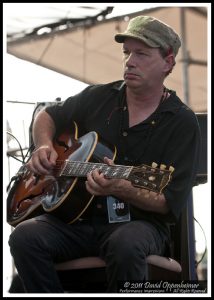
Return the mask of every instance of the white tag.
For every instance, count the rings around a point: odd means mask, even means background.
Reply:
[[[109,223],[124,222],[130,221],[130,217],[129,204],[112,196],[107,196],[107,203],[108,215]]]

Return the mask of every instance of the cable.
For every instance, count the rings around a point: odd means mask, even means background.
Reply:
[[[18,140],[11,132],[7,131],[6,132],[6,133],[13,137],[17,142],[19,146],[22,158],[22,161],[18,159],[11,155],[11,157],[12,157],[18,160],[24,164],[24,159],[25,161],[23,150],[19,141]]]
[[[205,241],[205,249],[199,261],[196,261],[196,269],[200,263],[201,263],[207,251],[207,241],[205,233],[202,227],[199,222],[198,222],[195,218],[194,216],[194,221],[197,222],[201,229],[203,233]]]
[[[33,143],[32,143],[28,149],[26,154],[24,158],[24,161],[26,159],[29,153],[30,153],[30,156],[35,147]],[[30,157],[29,155],[28,160]]]
[[[23,163],[23,161],[14,156],[9,154],[9,156],[22,163]]]
[[[29,127],[30,139],[30,143],[32,140],[32,130],[33,124],[35,117],[36,111],[38,110],[39,106],[45,106],[45,102],[40,102],[39,105],[38,103],[34,109],[33,114],[32,112],[32,117],[31,122]]]

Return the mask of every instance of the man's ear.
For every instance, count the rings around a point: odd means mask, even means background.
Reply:
[[[172,53],[168,55],[164,58],[166,64],[165,65],[165,70],[163,71],[167,72],[171,72],[171,69],[172,71],[174,64],[175,66],[175,59],[173,54]]]

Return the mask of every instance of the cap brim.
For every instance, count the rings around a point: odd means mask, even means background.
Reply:
[[[133,34],[129,33],[125,34],[119,33],[115,35],[115,41],[119,43],[123,43],[126,38],[133,38],[141,41],[145,43],[150,47],[154,48],[158,48],[161,46],[159,45],[158,45],[152,41],[147,39],[147,38],[140,36],[142,37],[139,37]]]

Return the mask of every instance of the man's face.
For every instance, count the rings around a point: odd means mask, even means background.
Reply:
[[[130,38],[126,38],[123,45],[123,51],[124,73],[124,79],[128,87],[138,87],[142,86],[147,87],[152,87],[156,83],[164,82],[165,74],[169,67],[169,64],[166,59],[162,57],[160,53],[158,48],[153,48],[149,47],[144,43],[136,39]]]

